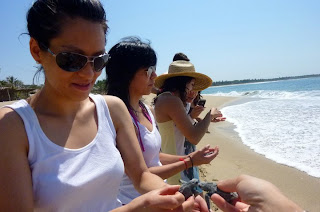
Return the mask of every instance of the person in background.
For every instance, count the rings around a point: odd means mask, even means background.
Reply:
[[[302,208],[282,194],[280,190],[275,186],[269,182],[261,179],[246,175],[242,175],[232,179],[225,180],[218,182],[218,188],[224,191],[229,192],[237,192],[239,196],[239,200],[231,204],[217,194],[212,194],[211,199],[215,204],[215,205],[225,212],[238,212],[242,211],[259,212],[257,211],[266,212],[306,212]]]
[[[184,148],[185,137],[187,137],[192,144],[197,145],[207,130],[211,119],[221,116],[221,113],[214,109],[208,112],[204,119],[195,126],[187,113],[188,109],[186,109],[187,104],[186,99],[187,95],[195,90],[202,90],[208,87],[212,84],[212,80],[207,76],[203,74],[195,72],[193,64],[188,61],[178,60],[170,63],[168,74],[159,75],[155,80],[155,86],[160,88],[160,92],[154,101],[154,106],[155,114],[162,140],[161,150],[165,153],[175,155],[185,155]],[[182,176],[180,173],[168,178],[168,184],[177,184]],[[212,153],[213,154],[218,154],[218,148]]]
[[[45,78],[44,86],[37,93],[25,100],[21,100],[0,109],[0,183],[0,207],[2,211],[188,211],[192,210],[195,201],[192,196],[186,202],[184,196],[178,192],[179,186],[169,186],[158,176],[150,173],[144,161],[134,129],[131,124],[131,119],[125,104],[118,98],[111,96],[91,95],[90,91],[108,60],[109,56],[105,51],[107,26],[105,12],[99,0],[36,0],[27,13],[27,24],[30,37],[30,52],[35,61],[41,65],[39,71],[44,70]],[[124,169],[139,192],[148,194],[139,197],[127,205],[123,206],[117,200],[117,195]]]
[[[208,146],[198,151],[183,156],[165,154],[160,152],[161,144],[161,137],[156,126],[156,121],[148,105],[144,104],[141,99],[143,95],[149,95],[152,90],[156,76],[156,66],[157,60],[156,53],[152,48],[149,43],[143,42],[139,37],[126,37],[111,48],[109,52],[110,58],[106,66],[106,79],[107,94],[119,97],[126,105],[132,119],[132,123],[135,127],[136,134],[138,138],[145,162],[149,168],[150,172],[159,175],[163,180],[190,167],[197,166],[203,164],[207,164],[215,158],[216,154],[206,155],[208,153],[213,152],[217,150]],[[134,185],[128,176],[124,175],[123,179],[120,186],[120,191],[118,197],[123,204],[127,204],[141,194],[135,189]]]
[[[194,126],[198,122],[202,120],[199,116],[203,111],[205,107],[201,105],[198,105],[199,100],[201,99],[201,94],[200,96],[201,91],[195,91],[191,90],[193,91],[188,92],[186,96],[186,111],[189,115]],[[181,172],[182,180],[187,181],[191,180],[195,178],[199,180],[200,180],[199,173],[199,168],[196,166],[187,169]],[[195,151],[196,151],[196,145],[195,145],[190,142],[189,142],[187,138],[185,138],[184,147],[184,154],[187,155]],[[191,60],[184,53],[180,52],[175,54],[173,58],[173,62],[178,60],[189,61]],[[178,128],[175,125],[175,134],[181,134]],[[198,187],[196,189],[198,193],[202,194],[202,190]],[[216,111],[220,113],[220,111],[216,110]],[[219,118],[223,118],[221,117],[216,117]],[[207,133],[209,132],[207,129]]]

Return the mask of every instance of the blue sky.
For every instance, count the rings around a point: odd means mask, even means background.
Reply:
[[[187,54],[197,71],[209,75],[214,81],[227,80],[282,77],[309,74],[320,74],[320,1],[316,0],[205,0],[198,1],[184,0],[163,0],[159,1],[141,0],[101,0],[105,8],[110,29],[107,38],[107,51],[122,38],[130,35],[138,36],[144,40],[150,40],[152,46],[158,54],[157,74],[166,72],[175,52],[183,52]],[[8,76],[12,75],[27,84],[31,84],[33,76],[36,71],[35,63],[29,53],[28,44],[29,36],[20,34],[26,32],[26,13],[33,0],[11,0],[1,2],[0,13],[1,38],[0,43],[0,80],[4,80]],[[106,78],[104,72],[98,79]]]

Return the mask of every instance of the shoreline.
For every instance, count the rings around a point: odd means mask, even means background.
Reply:
[[[198,149],[208,144],[212,146],[219,146],[220,150],[219,154],[210,164],[201,166],[200,169],[201,180],[208,181],[216,181],[235,177],[242,174],[246,174],[267,180],[274,184],[289,198],[306,210],[310,211],[320,211],[319,194],[320,196],[320,178],[313,177],[304,172],[289,166],[277,163],[254,151],[244,144],[236,131],[234,131],[235,126],[226,120],[225,122],[213,123],[210,124],[209,129],[210,133],[206,134],[205,135],[197,146]],[[224,97],[207,95],[203,95],[206,100],[207,98],[206,110],[200,115],[204,115],[211,107],[216,107],[220,109],[224,106],[241,101],[241,98],[231,97]]]
[[[199,167],[200,173],[200,179],[203,181],[215,181],[237,177],[242,174],[246,174],[267,180],[277,186],[282,192],[286,196],[304,209],[311,212],[320,211],[320,205],[319,201],[320,191],[320,178],[313,177],[304,172],[292,167],[278,163],[265,157],[265,156],[255,152],[243,143],[235,129],[234,125],[226,120],[225,122],[211,123],[208,129],[210,133],[206,133],[197,146],[197,150],[208,144],[212,146],[219,146],[220,150],[219,155],[209,164],[203,165]],[[203,98],[206,99],[206,110],[199,116],[202,117],[208,112],[210,108],[215,107],[219,109],[229,105],[242,103],[248,101],[244,98],[236,97],[216,96],[203,94]],[[146,103],[150,105],[152,100],[155,95],[151,94],[144,97]],[[211,204],[214,211],[221,211]]]

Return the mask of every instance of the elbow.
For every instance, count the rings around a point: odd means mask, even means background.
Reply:
[[[201,138],[201,137],[192,136],[190,137],[186,137],[186,138],[191,144],[196,145],[200,142]]]

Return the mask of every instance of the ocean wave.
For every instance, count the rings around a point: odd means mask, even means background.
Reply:
[[[290,92],[286,91],[268,90],[253,90],[251,91],[232,91],[227,93],[221,92],[212,93],[209,95],[220,96],[241,97],[263,98],[274,99],[319,99],[320,101],[320,91],[318,90],[304,91],[298,91]]]
[[[320,157],[320,140],[319,142],[320,132],[318,129],[320,125],[320,121],[318,118],[320,115],[320,102],[314,99],[308,101],[293,99],[262,99],[259,101],[252,101],[241,104],[238,104],[225,107],[221,110],[223,114],[229,122],[235,124],[237,133],[238,132],[242,142],[258,153],[262,154],[266,157],[279,163],[294,167],[309,174],[309,175],[320,178],[320,161],[314,159]]]

